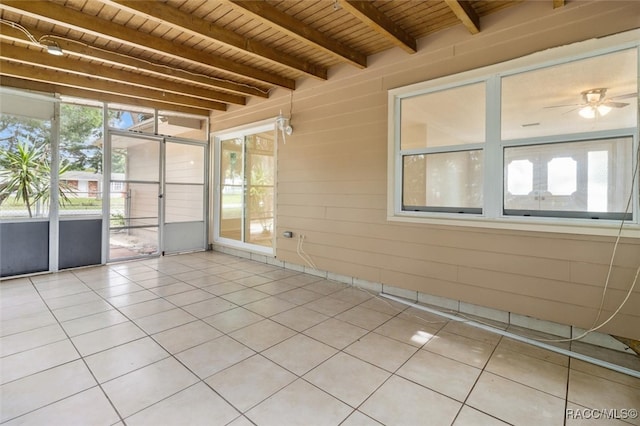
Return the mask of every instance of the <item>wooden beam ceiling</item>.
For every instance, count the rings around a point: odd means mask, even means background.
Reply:
[[[565,6],[565,0],[553,0],[553,7],[554,9],[559,8]]]
[[[102,102],[116,103],[149,108],[155,108],[160,110],[171,111],[187,114],[208,117],[210,112],[208,109],[203,109],[138,98],[129,96],[122,94],[118,94],[99,92],[86,89],[59,85],[54,83],[48,83],[0,75],[0,85],[4,87],[48,93],[55,93],[64,96],[86,99],[96,100]]]
[[[244,37],[222,27],[156,1],[101,0],[103,1],[144,16],[157,22],[170,24],[192,34],[202,36],[227,46],[267,60],[278,65],[283,65],[316,78],[326,80],[327,76],[326,68],[314,65],[309,62],[279,51],[262,43]]]
[[[468,30],[472,34],[476,34],[480,32],[480,19],[474,8],[469,0],[444,0],[445,2],[457,17]]]
[[[226,0],[237,7],[241,8],[245,11],[251,13],[253,18],[273,27],[277,27],[282,32],[302,42],[308,46],[322,50],[322,51],[347,62],[359,68],[364,68],[368,65],[366,56],[350,48],[327,36],[321,32],[303,23],[291,16],[278,10],[278,9],[264,1],[245,0]]]
[[[51,2],[33,1],[3,1],[0,5],[0,9],[22,14],[41,20],[108,39],[114,41],[156,52],[182,60],[187,60],[194,63],[211,67],[230,73],[290,89],[295,89],[295,81],[277,74],[260,70],[223,58],[213,55],[148,34],[97,17],[93,17],[78,11]]]
[[[159,101],[172,104],[222,111],[226,110],[226,104],[220,102],[200,99],[168,92],[164,93],[157,90],[140,87],[127,84],[98,79],[86,76],[26,65],[0,58],[0,75],[20,78],[48,83],[53,82],[59,85],[78,88],[87,88],[94,91],[111,94],[125,94],[130,97]]]
[[[372,29],[381,34],[408,53],[417,53],[417,44],[415,39],[398,25],[379,10],[370,1],[343,0],[339,0],[342,7],[350,13],[355,16]]]

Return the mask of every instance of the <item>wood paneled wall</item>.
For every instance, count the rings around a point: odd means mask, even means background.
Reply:
[[[488,17],[482,23],[483,32],[473,37],[461,26],[435,34],[419,41],[419,52],[412,56],[395,49],[370,58],[367,70],[356,70],[345,65],[332,70],[328,82],[302,81],[293,95],[293,135],[278,146],[277,175],[277,258],[287,262],[305,264],[296,252],[297,240],[280,238],[284,229],[306,236],[304,247],[319,269],[443,297],[585,328],[591,327],[601,297],[614,240],[610,237],[389,222],[386,217],[387,175],[387,90],[496,63],[551,48],[640,27],[640,2],[630,1],[569,2],[565,7],[553,10],[550,2],[533,1]],[[640,261],[640,239],[621,239],[602,318],[607,318],[624,297]],[[289,112],[290,93],[279,91],[268,100],[258,100],[246,106],[212,116],[212,130],[217,131],[277,116],[279,111]],[[639,284],[621,313],[601,331],[640,340],[640,288]]]

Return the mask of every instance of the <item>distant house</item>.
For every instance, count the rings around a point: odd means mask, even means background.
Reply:
[[[66,184],[64,185],[67,196],[83,198],[90,198],[101,199],[103,190],[103,174],[81,171],[67,171],[60,176],[60,182]],[[111,197],[122,197],[123,186],[122,182],[112,182],[110,187]],[[114,179],[122,179],[125,174],[112,173]]]

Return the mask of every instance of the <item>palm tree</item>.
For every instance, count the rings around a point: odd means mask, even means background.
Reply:
[[[49,193],[51,170],[47,153],[43,145],[28,145],[24,143],[18,143],[14,150],[0,149],[0,203],[11,194],[15,194],[16,201],[23,200],[27,207],[29,218],[33,218],[32,206],[41,201],[46,204],[49,200]],[[69,200],[66,193],[70,188],[60,184],[60,198],[63,204]],[[59,174],[63,173],[69,168],[68,164],[60,167]]]

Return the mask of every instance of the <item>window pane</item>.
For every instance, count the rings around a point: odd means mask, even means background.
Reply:
[[[48,216],[50,196],[51,160],[50,153],[51,121],[4,114],[0,114],[0,218],[39,218]]]
[[[157,140],[153,140],[115,135],[111,138],[112,144],[112,148],[111,157],[112,161],[111,180],[116,181],[126,180],[141,181],[150,181],[155,182],[159,181],[159,166],[160,144]]]
[[[166,181],[172,183],[204,183],[204,173],[205,147],[200,145],[193,145],[178,143],[167,142],[165,145],[166,149]]]
[[[243,146],[243,139],[239,138],[234,138],[221,141],[220,166],[220,230],[219,232],[221,237],[242,241],[242,220],[244,203]]]
[[[479,83],[403,99],[401,103],[401,150],[444,146],[449,146],[485,142],[485,83]]]
[[[624,215],[632,184],[632,138],[613,139],[516,147],[506,148],[504,152],[505,172],[505,191],[504,208],[506,214],[542,216],[605,218],[630,218],[631,214]]]
[[[165,223],[203,221],[204,191],[204,185],[187,185],[183,184],[177,185],[172,185],[167,183],[165,187]]]
[[[483,198],[482,184],[483,180],[483,152],[478,150],[445,153],[404,156],[403,163],[403,210],[446,211],[480,213],[482,208]]]
[[[134,130],[153,134],[155,133],[154,124],[154,110],[140,108],[138,107],[116,105],[110,104],[108,112],[108,123],[109,127],[122,130]]]
[[[206,118],[202,116],[198,117],[169,112],[161,112],[158,117],[158,134],[202,141],[207,139],[207,122]]]
[[[62,103],[60,110],[61,119],[60,130],[60,176],[61,196],[59,200],[60,208],[60,215],[102,215],[102,187],[103,183],[102,166],[102,139],[103,117],[102,108],[91,107],[83,105]]]
[[[502,78],[502,139],[505,140],[633,127],[637,126],[637,66],[638,62],[636,48],[606,55],[595,57],[531,71]]]

